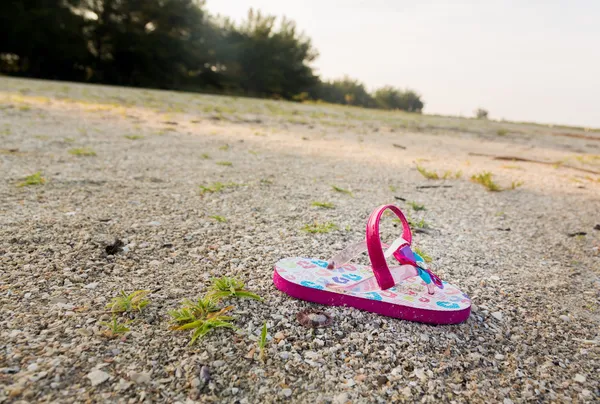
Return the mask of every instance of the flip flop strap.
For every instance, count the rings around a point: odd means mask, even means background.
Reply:
[[[400,219],[403,227],[403,231],[402,238],[407,242],[409,247],[412,242],[412,235],[408,221],[400,209],[393,205],[382,205],[373,211],[368,220],[366,230],[366,244],[374,275],[381,290],[385,290],[393,287],[395,282],[386,261],[386,258],[384,253],[379,231],[379,222],[384,212],[389,209]],[[393,254],[397,256],[397,251]]]

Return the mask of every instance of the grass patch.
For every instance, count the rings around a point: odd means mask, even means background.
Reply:
[[[124,136],[126,139],[133,140],[138,140],[143,139],[143,136],[139,135],[126,135]]]
[[[426,253],[417,247],[412,247],[412,248],[416,254],[417,254],[427,263],[428,263],[432,262],[432,258]]]
[[[22,182],[18,183],[18,187],[32,186],[36,186],[45,184],[46,180],[45,179],[42,175],[41,171],[39,171],[35,173],[25,177]]]
[[[217,221],[218,222],[222,223],[227,222],[227,219],[225,217],[218,215],[213,215],[208,217],[211,218]]]
[[[226,166],[231,166],[233,165],[232,162],[228,161],[220,161],[216,162],[217,165]]]
[[[68,150],[69,154],[80,157],[83,157],[96,156],[96,152],[89,148],[75,148]]]
[[[113,298],[109,304],[105,307],[114,313],[132,312],[135,311],[141,312],[150,302],[150,301],[147,297],[150,292],[149,290],[137,290],[129,294],[122,290],[119,296]]]
[[[261,331],[261,333],[260,337],[258,341],[259,352],[260,359],[264,362],[266,358],[267,333],[267,323],[265,322]]]
[[[199,186],[201,195],[202,194],[209,193],[214,193],[219,192],[227,188],[231,188],[240,185],[236,183],[229,183],[225,184],[220,182],[215,182],[215,183],[208,185],[203,185]]]
[[[126,321],[122,323],[118,320],[116,315],[113,314],[112,321],[110,322],[101,322],[99,323],[107,328],[102,334],[108,338],[115,338],[124,334],[130,331],[129,327],[127,325],[132,321]]]
[[[208,153],[204,153],[199,156],[203,159],[209,159],[211,158],[209,154]]]
[[[229,144],[226,144],[221,146],[220,145],[219,150],[226,151],[230,149],[230,148]]]
[[[522,181],[512,181],[510,189],[513,190],[514,190],[519,187],[520,187],[525,183]]]
[[[471,178],[472,181],[478,183],[482,185],[488,189],[488,191],[494,192],[498,192],[502,191],[501,187],[495,183],[492,179],[492,172],[482,172],[482,173],[474,175]]]
[[[174,323],[169,329],[179,331],[192,330],[190,345],[193,345],[198,339],[203,337],[211,331],[218,328],[226,328],[233,329],[236,327],[232,324],[233,318],[224,314],[233,308],[233,306],[229,306],[219,309],[216,302],[210,299],[200,299],[195,303],[188,300],[184,301],[180,309],[168,312]]]
[[[421,211],[426,210],[425,206],[421,204],[419,204],[415,202],[408,202],[408,203],[412,208],[415,211]]]
[[[332,209],[336,206],[332,203],[327,202],[323,202],[313,201],[311,204],[311,206],[328,209]]]
[[[440,179],[439,175],[434,171],[429,171],[427,170],[423,167],[419,165],[416,166],[417,170],[426,178],[430,180],[436,180]]]
[[[353,195],[351,191],[347,189],[342,188],[335,185],[332,185],[332,189],[337,192],[340,193],[346,194],[352,197],[353,197]]]
[[[73,138],[67,137],[62,140],[66,143],[74,143],[75,141],[75,139]]]
[[[454,172],[450,170],[446,170],[441,178],[444,179],[457,179],[461,178],[462,174],[462,172],[461,170]]]
[[[334,230],[338,230],[338,226],[331,222],[321,223],[320,223],[316,221],[313,223],[304,225],[301,230],[305,232],[313,234],[320,233],[328,233]]]
[[[504,129],[505,128],[502,128],[498,129],[496,133],[497,133],[498,136],[506,136],[508,134],[508,130]]]
[[[170,328],[172,330],[181,331],[192,330],[190,345],[194,344],[198,339],[203,337],[214,329],[223,328],[235,329],[236,327],[232,324],[233,318],[224,314],[233,309],[233,305],[220,308],[218,304],[224,299],[232,297],[257,299],[255,300],[262,300],[259,296],[245,289],[243,282],[231,277],[221,277],[223,278],[214,279],[209,292],[205,297],[199,299],[195,302],[186,299],[182,303],[180,309],[169,311],[173,324]]]
[[[210,291],[208,292],[207,297],[212,300],[218,301],[232,297],[241,298],[248,298],[258,300],[262,300],[261,297],[245,289],[244,290],[245,285],[244,282],[231,277],[222,277],[213,280]]]

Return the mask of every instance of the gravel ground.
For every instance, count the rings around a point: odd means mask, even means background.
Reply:
[[[318,403],[409,402],[598,402],[600,398],[600,213],[600,176],[588,171],[600,171],[600,133],[571,128],[392,113],[340,107],[0,78],[0,402],[314,402]],[[473,311],[467,322],[453,326],[432,326],[391,319],[348,308],[326,308],[293,299],[275,289],[271,279],[274,262],[289,255],[328,258],[351,242],[362,239],[368,213],[381,203],[394,203],[428,228],[416,235],[415,243],[433,258],[434,271],[472,296]],[[235,300],[233,315],[240,331],[218,330],[191,347],[187,334],[170,331],[167,311],[205,292],[212,277],[227,275],[240,278],[265,301]],[[121,338],[108,339],[100,322],[111,319],[103,307],[122,290],[151,289],[151,304],[129,324],[131,331]],[[296,313],[310,307],[325,309],[334,319],[327,328],[308,329],[297,323]],[[505,190],[493,193],[468,179],[486,169]],[[266,362],[251,353],[265,321],[269,331]],[[497,160],[468,153],[510,156],[563,163],[559,166]],[[308,234],[300,229],[313,221],[334,223],[338,229],[322,234]],[[24,177],[41,170],[45,185],[19,187]],[[416,169],[417,164],[450,178],[428,181]],[[126,244],[122,252],[108,256],[104,248],[118,237]],[[397,237],[399,230],[389,218],[382,229],[383,238]],[[200,188],[219,182],[229,185],[220,191],[201,193]],[[334,203],[334,210],[310,206],[313,201]],[[71,154],[78,147],[92,150],[94,157]],[[331,185],[351,190],[353,195],[336,192]],[[414,212],[412,200],[426,207]]]

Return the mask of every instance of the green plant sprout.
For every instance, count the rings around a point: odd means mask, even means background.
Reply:
[[[89,148],[75,148],[68,150],[69,154],[80,157],[87,157],[96,156],[96,152]]]
[[[267,323],[265,322],[262,328],[261,334],[259,339],[258,342],[259,352],[260,359],[264,362],[266,358],[266,348],[265,350],[267,343]]]
[[[143,139],[143,136],[139,135],[126,135],[124,136],[126,139],[133,140],[138,140]]]
[[[409,202],[408,204],[411,206],[414,211],[421,211],[426,210],[425,206],[421,204],[419,204],[415,202]]]
[[[245,285],[244,282],[231,277],[222,277],[213,280],[213,285],[212,283],[211,288],[206,297],[215,301],[220,301],[229,297],[248,298],[258,300],[262,300],[261,297],[245,289],[244,290]]]
[[[233,164],[232,162],[228,161],[220,161],[216,162],[217,165],[226,166],[232,166]]]
[[[423,259],[426,263],[430,263],[432,260],[431,256],[430,256],[426,253],[417,247],[412,247],[412,248],[414,251],[416,253],[423,258]]]
[[[215,310],[214,303],[201,298],[196,305],[189,301],[184,301],[181,309],[169,312],[173,320],[176,324],[170,327],[170,329],[178,331],[192,330],[192,336],[189,344],[192,345],[200,338],[202,338],[211,331],[218,328],[228,328],[233,329],[237,328],[231,322],[233,318],[224,314],[234,307],[230,306]]]
[[[472,181],[478,183],[482,185],[492,192],[499,192],[503,190],[492,180],[492,172],[482,172],[482,173],[474,175],[471,178]]]
[[[228,220],[224,217],[219,215],[213,215],[208,217],[211,218],[215,220],[220,223],[228,222],[226,221]]]
[[[100,322],[100,324],[108,328],[103,333],[106,337],[110,338],[114,338],[126,333],[130,331],[130,328],[126,326],[132,321],[127,321],[124,323],[120,323],[117,318],[117,316],[113,314],[111,322]]]
[[[18,187],[33,186],[41,185],[45,184],[46,180],[42,176],[42,175],[41,171],[39,171],[35,173],[25,177],[22,182],[18,183]]]
[[[525,183],[522,181],[512,181],[511,185],[511,189],[513,190],[523,185]]]
[[[128,295],[123,289],[120,293],[120,296],[114,297],[109,304],[105,307],[114,313],[119,313],[136,311],[140,312],[151,302],[147,297],[150,292],[149,290],[137,290]]]
[[[321,223],[320,223],[316,221],[312,224],[307,224],[303,226],[301,230],[305,232],[313,234],[320,233],[328,233],[334,230],[338,230],[338,226],[331,222]]]
[[[349,190],[339,187],[335,185],[332,185],[332,189],[337,192],[341,193],[346,194],[352,197],[353,195],[353,193]]]
[[[439,175],[434,171],[429,171],[427,170],[423,167],[419,165],[416,166],[417,170],[426,178],[432,180],[436,180],[440,179]]]
[[[313,201],[311,204],[311,206],[328,209],[332,209],[336,206],[332,203],[328,202],[323,202]]]

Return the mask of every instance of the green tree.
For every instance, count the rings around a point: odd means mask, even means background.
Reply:
[[[421,100],[421,96],[412,90],[401,90],[388,85],[375,91],[374,98],[379,108],[386,109],[398,109],[410,112],[421,112],[425,104]]]
[[[343,79],[335,80],[321,83],[313,89],[312,93],[313,97],[327,102],[339,104],[352,105],[367,107],[375,107],[375,101],[367,91],[362,83],[348,77],[344,77]]]
[[[226,19],[220,22],[220,27],[223,31],[214,47],[216,54],[216,64],[221,72],[227,87],[231,90],[242,92],[246,95],[292,99],[296,95],[306,91],[316,84],[318,79],[313,73],[310,63],[315,60],[318,55],[310,40],[298,31],[294,22],[283,17],[278,25],[276,17],[264,15],[251,9],[246,20],[238,26]]]

